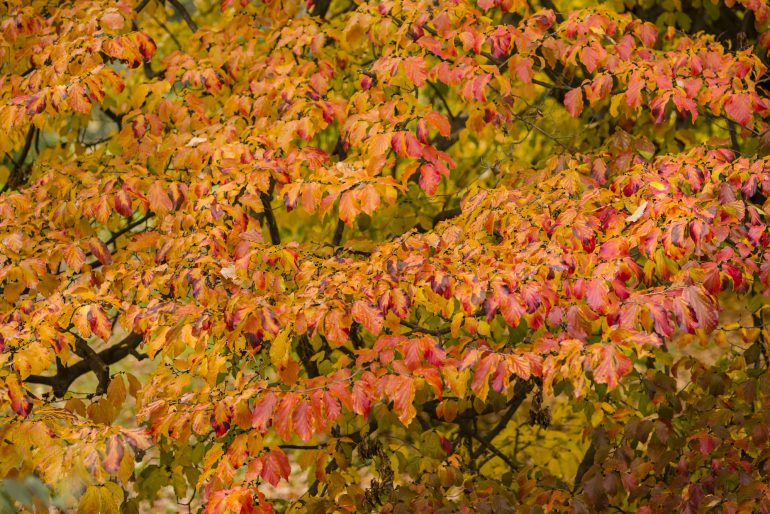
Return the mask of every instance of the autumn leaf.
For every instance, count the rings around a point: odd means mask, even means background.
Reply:
[[[266,453],[262,456],[262,470],[260,476],[267,482],[273,486],[277,485],[281,479],[288,479],[291,470],[287,456],[280,448],[273,447]]]
[[[601,384],[606,384],[611,389],[615,389],[618,385],[621,378],[631,370],[631,360],[625,355],[617,350],[614,346],[607,344],[601,345],[596,345],[593,350],[593,359],[594,365],[593,370],[593,374],[596,381]]]
[[[749,126],[753,119],[753,109],[751,97],[747,94],[732,94],[725,99],[724,109],[729,118],[737,122],[742,126]]]
[[[583,110],[583,95],[582,88],[575,88],[566,93],[564,101],[564,104],[567,110],[572,117],[579,117]]]
[[[352,309],[352,316],[354,320],[362,324],[368,331],[374,335],[378,335],[381,332],[384,321],[379,311],[372,305],[364,301],[359,300],[359,301],[354,302]]]

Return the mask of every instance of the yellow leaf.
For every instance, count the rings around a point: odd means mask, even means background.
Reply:
[[[82,496],[78,505],[78,513],[89,514],[102,512],[101,505],[101,495],[99,490],[100,488],[96,486],[89,486],[83,496]]]
[[[18,370],[22,380],[31,375],[38,374],[47,369],[51,364],[53,360],[53,352],[48,348],[44,347],[41,343],[36,341],[32,343],[24,349],[17,352],[14,356],[14,367]]]
[[[120,407],[125,400],[127,394],[126,389],[125,382],[122,376],[116,375],[111,381],[107,389],[107,396],[111,403],[116,407]]]
[[[288,361],[290,348],[289,341],[289,331],[283,329],[271,343],[269,354],[271,361],[275,367],[281,368],[285,366]]]

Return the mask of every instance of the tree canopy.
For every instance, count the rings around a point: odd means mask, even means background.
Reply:
[[[764,61],[770,42],[769,4],[764,0],[381,0],[5,0],[0,9],[0,479],[0,507],[48,512],[48,505],[87,513],[186,511],[210,514],[289,512],[770,512],[770,361],[765,313],[770,295],[768,122],[770,78]]]

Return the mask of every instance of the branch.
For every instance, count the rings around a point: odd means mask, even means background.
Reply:
[[[21,183],[21,179],[20,175],[23,171],[25,161],[29,153],[37,129],[33,124],[27,133],[22,151],[5,183],[0,191],[0,194],[4,193],[12,184]]]
[[[198,28],[197,24],[193,20],[189,13],[179,0],[168,0],[170,2],[177,12],[184,20],[192,32],[197,32]]]
[[[100,395],[105,393],[109,384],[109,367],[87,343],[84,339],[77,337],[75,347],[75,353],[83,359],[83,361],[87,362],[90,368],[98,378],[98,386],[95,394]]]
[[[272,180],[268,193],[260,192],[259,196],[263,206],[264,212],[270,235],[272,244],[277,245],[281,243],[280,232],[272,209],[271,202],[273,192],[275,183]]]
[[[26,378],[25,382],[46,385],[52,387],[54,395],[59,398],[63,397],[73,382],[81,376],[93,370],[91,363],[87,360],[82,360],[71,366],[64,366],[58,367],[56,375],[51,376],[33,375]],[[114,345],[95,354],[98,359],[106,366],[117,362],[129,355],[133,355],[140,361],[138,356],[147,357],[136,352],[136,348],[140,345],[143,339],[141,334],[131,333],[122,340]]]
[[[313,7],[311,12],[311,16],[318,17],[324,19],[326,15],[331,4],[331,0],[314,0]]]
[[[344,223],[340,218],[336,227],[335,232],[333,236],[332,245],[336,247],[336,246],[340,246],[344,230]]]
[[[135,8],[135,12],[138,13],[142,11],[148,4],[150,0],[142,0]]]
[[[116,241],[120,237],[143,223],[147,222],[147,221],[156,215],[152,212],[148,212],[146,215],[132,223],[131,223],[114,233],[112,235],[104,244],[108,246]]]
[[[419,325],[404,320],[400,320],[401,325],[411,329],[415,332],[423,333],[436,336],[444,335],[451,332],[451,327],[446,327],[438,329],[427,329],[419,326]]]
[[[533,389],[534,385],[531,381],[523,381],[519,380],[514,387],[514,393],[509,405],[511,405],[495,427],[482,438],[478,438],[480,442],[490,444],[499,433],[506,428],[515,413],[527,397],[528,393]]]

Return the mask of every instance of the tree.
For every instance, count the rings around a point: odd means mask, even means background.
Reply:
[[[767,2],[760,0],[678,2],[624,0],[591,7],[590,2],[537,0],[384,0],[380,3],[343,0],[167,0],[7,0],[2,8],[0,139],[0,473],[4,502],[35,510],[50,495],[61,506],[87,512],[133,512],[165,504],[210,513],[293,512],[770,511],[770,392],[767,329],[770,170],[764,59],[770,40]]]

